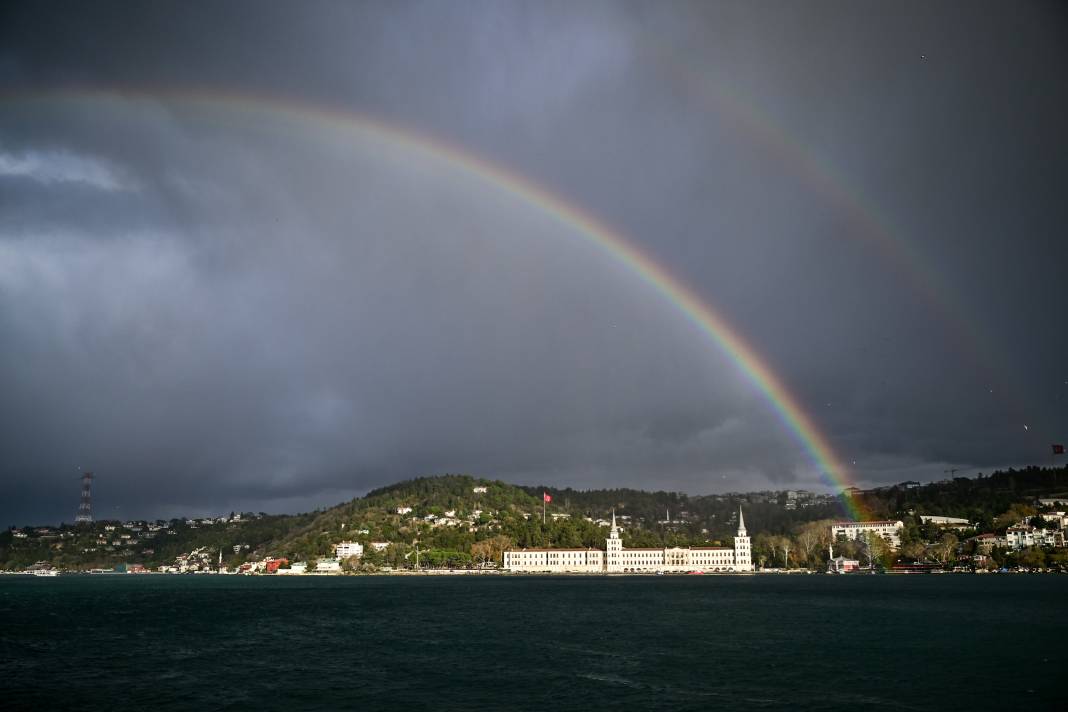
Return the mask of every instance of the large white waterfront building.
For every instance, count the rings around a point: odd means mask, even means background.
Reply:
[[[566,573],[642,573],[699,571],[704,572],[735,572],[752,570],[751,543],[746,531],[742,514],[740,509],[738,530],[732,547],[624,548],[614,513],[605,551],[594,549],[525,549],[506,551],[503,558],[504,569],[511,571]]]

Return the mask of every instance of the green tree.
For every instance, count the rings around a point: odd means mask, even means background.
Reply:
[[[937,560],[943,564],[948,563],[955,555],[958,544],[958,539],[953,533],[945,533],[940,541],[934,548],[934,552]]]
[[[1046,567],[1046,554],[1040,547],[1030,547],[1020,552],[1017,559],[1019,565],[1033,570]]]
[[[864,556],[869,566],[874,566],[877,561],[883,560],[892,555],[892,548],[888,542],[880,536],[870,532],[865,534],[864,549]]]
[[[904,543],[900,549],[901,558],[906,561],[922,561],[926,551],[925,545],[921,541],[913,540],[906,543]]]
[[[1016,523],[1022,520],[1027,520],[1036,515],[1036,511],[1033,507],[1018,503],[1013,505],[995,519],[995,527],[999,529],[1003,529]]]
[[[798,555],[805,564],[813,568],[818,567],[827,559],[826,555],[831,539],[831,520],[821,520],[799,525],[795,539]]]

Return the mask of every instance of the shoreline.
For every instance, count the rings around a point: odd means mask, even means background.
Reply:
[[[577,572],[474,570],[454,569],[435,569],[416,571],[398,571],[363,573],[303,573],[293,574],[218,572],[208,571],[179,573],[152,571],[136,572],[64,570],[46,574],[42,574],[31,571],[0,570],[0,576],[31,577],[35,578],[106,577],[192,577],[245,577],[289,579],[302,578],[425,577],[455,576],[532,577],[616,578],[621,577],[634,578],[693,577],[810,576],[829,576],[851,578],[866,576],[939,576],[950,575],[959,576],[982,575],[1054,575],[1066,573],[1059,571],[1021,571],[1017,570],[995,571],[980,570],[968,571],[941,571],[915,572],[901,571],[836,573],[801,570],[781,570],[737,572]]]

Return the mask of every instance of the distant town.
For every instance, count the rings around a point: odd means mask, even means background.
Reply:
[[[1068,472],[1063,468],[1027,468],[971,478],[956,477],[932,483],[905,482],[869,490],[851,488],[835,496],[795,490],[691,496],[685,493],[524,487],[458,474],[401,482],[334,507],[300,515],[233,512],[215,517],[162,520],[97,521],[92,517],[91,473],[83,480],[82,503],[73,524],[12,527],[0,534],[0,570],[7,574],[54,576],[62,574],[188,574],[298,576],[396,574],[574,574],[901,573],[1068,572]],[[861,522],[843,517],[844,511],[870,512]]]

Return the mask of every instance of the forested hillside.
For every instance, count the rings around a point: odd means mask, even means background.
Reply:
[[[913,512],[918,515],[929,514],[966,518],[979,524],[979,528],[985,531],[994,527],[996,518],[1017,503],[1029,503],[1039,498],[1068,496],[1068,467],[1050,468],[1029,467],[1021,470],[1011,469],[985,475],[981,473],[973,478],[957,477],[921,486],[896,485],[864,491],[855,495],[864,510],[870,512],[875,518],[897,516]]]
[[[517,485],[463,475],[446,475],[399,482],[327,509],[300,515],[234,515],[210,519],[157,522],[97,522],[92,525],[12,528],[0,534],[0,569],[21,568],[42,560],[64,568],[110,567],[122,563],[140,563],[150,567],[171,563],[177,555],[199,549],[222,557],[229,566],[270,556],[304,561],[330,556],[340,540],[363,543],[365,555],[357,564],[368,570],[384,566],[464,566],[499,560],[501,551],[510,547],[603,547],[608,521],[615,510],[627,546],[731,545],[742,507],[757,561],[817,565],[825,555],[830,522],[843,517],[844,503],[838,497],[804,492],[760,492],[693,496],[677,492],[624,489],[586,490]],[[977,524],[976,531],[1003,530],[1012,519],[1032,513],[1036,498],[1068,493],[1068,470],[1029,468],[928,484],[906,483],[852,494],[863,510],[875,518],[903,519],[908,541],[935,541],[937,533],[923,528],[918,518],[923,514],[962,517]],[[543,503],[543,493],[549,494],[551,502]]]

